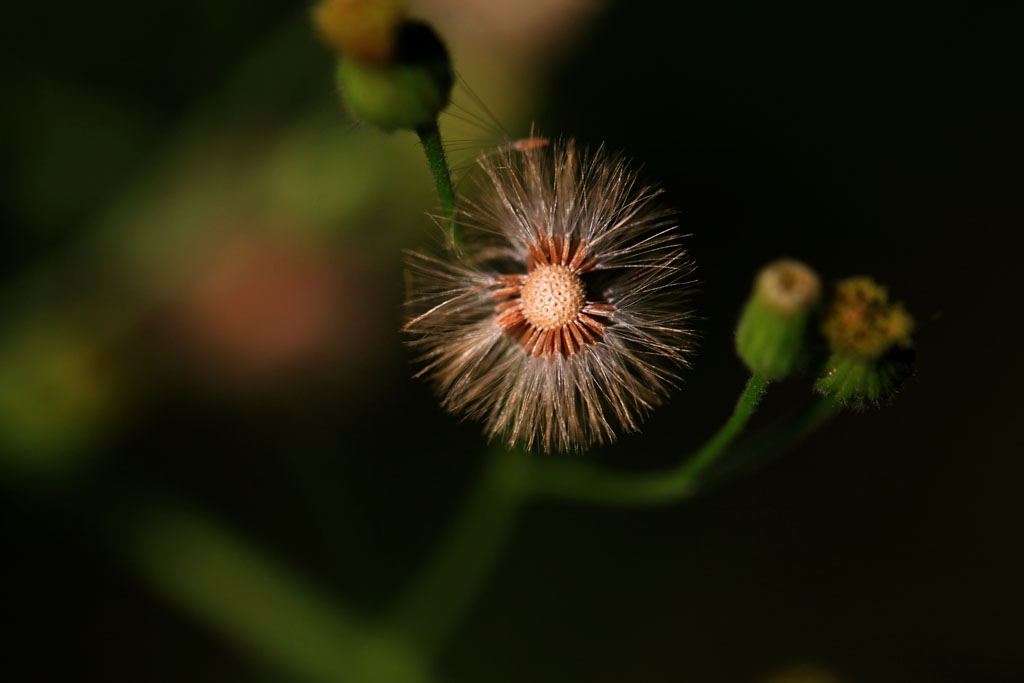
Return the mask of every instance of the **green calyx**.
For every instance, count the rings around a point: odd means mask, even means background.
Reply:
[[[424,24],[415,22],[405,22],[399,32],[396,57],[389,63],[381,65],[362,62],[344,56],[339,59],[337,76],[344,102],[353,116],[389,132],[399,129],[419,129],[434,125],[440,112],[447,106],[453,82],[453,75],[446,48],[431,28]]]
[[[744,310],[737,329],[736,346],[738,354],[753,373],[768,379],[780,379],[792,373],[804,355],[807,325],[819,299],[820,287],[817,275],[807,266],[797,261],[780,260],[763,269],[758,276],[753,293]]]
[[[880,358],[873,359],[855,356],[841,351],[832,353],[828,361],[826,373],[818,381],[816,386],[819,391],[830,396],[843,403],[861,406],[881,402],[891,397],[899,386],[911,373],[913,352],[909,350],[903,349]]]
[[[737,352],[750,370],[754,373],[770,379],[779,379],[788,375],[793,371],[801,355],[808,316],[806,314],[789,317],[781,316],[767,306],[759,297],[755,296],[747,304],[737,330]]]

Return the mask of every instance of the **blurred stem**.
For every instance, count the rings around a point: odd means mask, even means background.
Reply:
[[[314,683],[345,683],[359,680],[373,683],[424,682],[430,679],[425,667],[409,644],[389,633],[360,622],[298,579],[201,517],[166,508],[153,514],[139,516],[128,539],[128,552],[134,566],[164,596],[229,639],[269,661],[298,680]]]
[[[796,445],[827,422],[839,412],[842,405],[831,396],[826,396],[819,399],[802,415],[795,421],[778,430],[774,434],[774,440],[765,451],[771,455],[777,455],[783,453]]]
[[[462,246],[462,238],[461,229],[455,217],[455,197],[447,160],[437,120],[432,125],[421,127],[416,130],[423,147],[436,187],[441,206],[449,225],[450,237],[452,242],[457,248]]]
[[[725,449],[741,432],[754,411],[768,384],[767,378],[754,375],[748,381],[730,418],[704,445],[676,468],[660,474],[627,474],[595,469],[578,460],[539,460],[533,469],[532,494],[538,496],[610,504],[665,504],[681,500],[694,494],[699,477],[715,462]]]
[[[394,624],[419,644],[427,655],[436,654],[463,620],[492,571],[513,525],[516,514],[524,501],[531,460],[526,453],[493,448],[478,482],[444,542],[399,603],[393,615]]]

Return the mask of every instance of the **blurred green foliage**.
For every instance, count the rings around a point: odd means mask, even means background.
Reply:
[[[5,249],[0,252],[0,495],[7,576],[0,597],[17,633],[9,652],[11,671],[30,670],[35,680],[282,680],[280,658],[301,659],[312,679],[384,659],[404,681],[422,676],[419,660],[389,633],[349,640],[351,624],[388,606],[435,544],[478,472],[482,445],[477,425],[455,423],[411,374],[401,339],[401,251],[441,235],[425,215],[436,203],[414,135],[383,136],[348,122],[333,91],[332,57],[313,40],[305,6],[279,1],[101,2],[7,3],[1,31],[6,97],[0,116]],[[827,278],[869,271],[920,312],[920,368],[893,410],[844,419],[769,470],[678,509],[639,513],[543,504],[522,517],[488,591],[439,663],[446,680],[487,681],[1014,681],[1022,679],[1024,511],[1015,483],[1022,479],[1016,265],[1023,96],[1019,73],[1021,9],[1013,6],[811,5],[611,3],[591,26],[557,3],[488,3],[497,21],[471,3],[428,4],[462,74],[516,137],[535,119],[542,135],[570,135],[636,156],[677,207],[700,270],[703,349],[685,388],[636,436],[587,457],[627,471],[663,467],[701,441],[732,404],[744,371],[733,355],[732,332],[754,269],[779,255],[804,258]],[[478,26],[511,25],[537,8],[551,10],[522,40],[521,62],[506,58],[505,44]],[[443,123],[453,148],[470,156],[492,132],[460,122],[457,107]],[[780,406],[806,398],[782,384]],[[757,426],[786,418],[769,404]],[[174,513],[169,498],[201,513]],[[455,159],[464,190],[467,162]],[[463,94],[473,117],[487,117]]]

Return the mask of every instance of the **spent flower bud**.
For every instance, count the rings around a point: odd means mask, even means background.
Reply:
[[[887,289],[867,277],[853,277],[839,283],[823,326],[823,332],[828,340],[831,352],[825,374],[817,383],[817,389],[842,401],[861,404],[878,401],[889,397],[910,373],[912,356],[911,339],[914,321],[901,304],[889,304]]]
[[[752,372],[768,379],[779,379],[791,373],[804,353],[807,322],[820,300],[820,283],[817,274],[807,265],[795,260],[783,259],[768,265],[758,274],[752,294],[746,305],[737,329],[737,352]]]

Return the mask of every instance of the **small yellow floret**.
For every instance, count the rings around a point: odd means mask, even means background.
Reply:
[[[823,331],[834,349],[844,351],[865,358],[877,358],[894,346],[910,346],[914,323],[913,319],[900,304],[889,304],[887,290],[867,277],[855,277],[843,281],[837,286],[836,295],[825,321]]]

